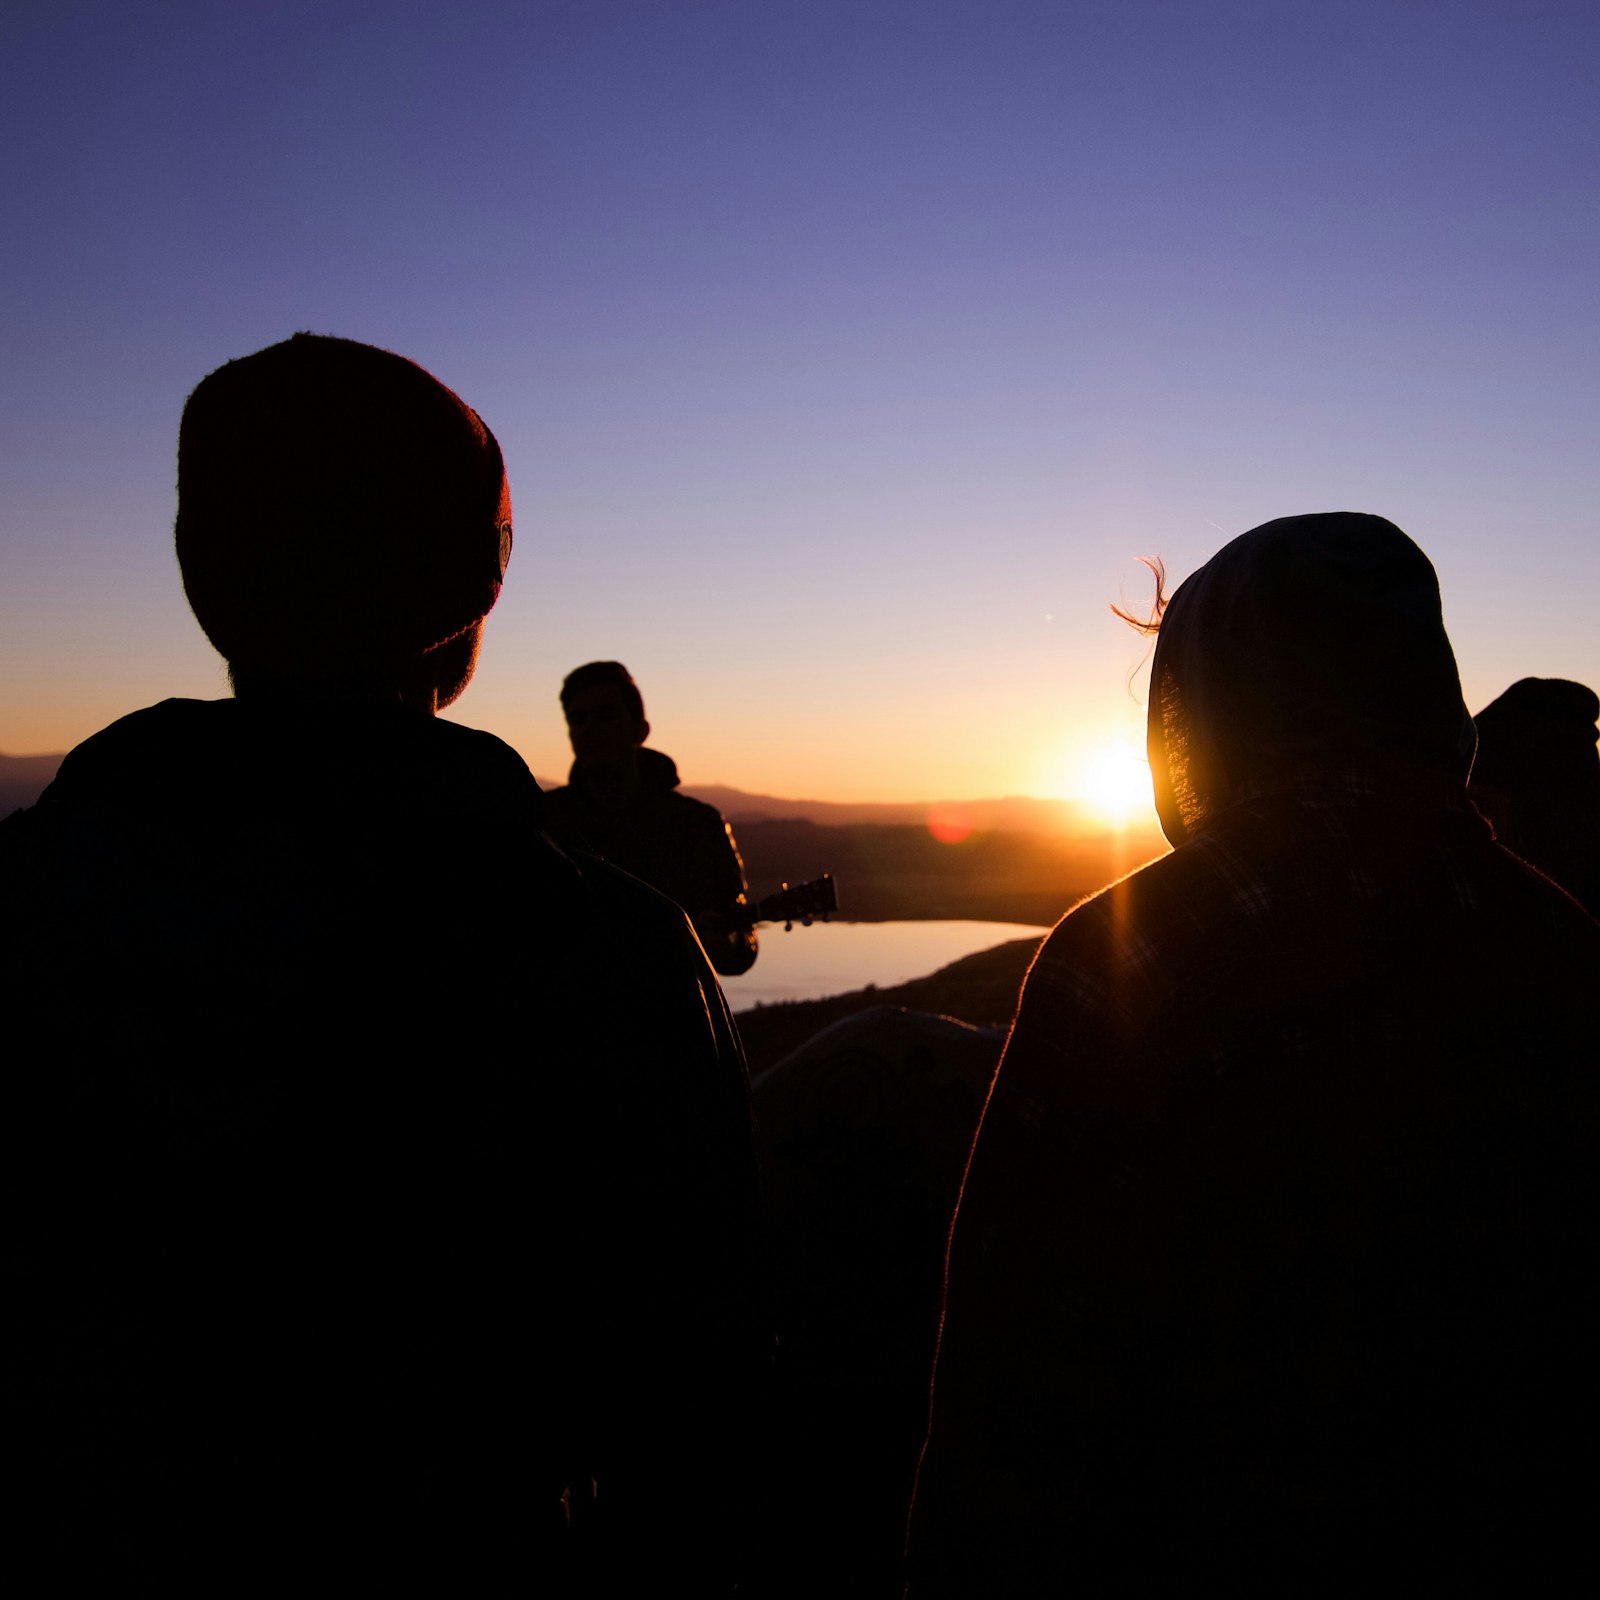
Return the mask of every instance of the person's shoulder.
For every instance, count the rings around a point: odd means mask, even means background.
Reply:
[[[115,856],[131,838],[148,842],[149,808],[188,748],[205,739],[226,703],[171,699],[125,715],[77,744],[61,761],[54,776],[31,807],[15,811],[0,824],[0,894],[15,913],[10,932],[34,943],[33,956],[40,959],[49,942],[29,938],[64,912],[72,897],[61,893],[63,882],[75,883],[79,895],[91,898],[104,893],[107,852]]]
[[[734,1062],[742,1079],[744,1059],[717,978],[686,914],[677,904],[625,871],[589,853],[573,849],[561,853],[574,875],[573,914],[567,930],[575,953],[587,972],[600,976],[603,988],[614,998],[596,1024],[611,1030],[642,1030],[660,1045],[675,1040],[680,1047],[695,1037],[711,1054]]]
[[[1043,943],[1030,971],[1030,976],[1043,965],[1066,965],[1088,961],[1100,964],[1121,959],[1137,961],[1161,933],[1178,931],[1184,922],[1178,908],[1202,900],[1213,873],[1205,842],[1193,839],[1172,852],[1142,866],[1093,893],[1069,908]]]
[[[569,783],[543,790],[544,801],[548,814],[558,817],[575,817],[585,809],[582,794]]]
[[[1216,903],[1215,874],[1204,849],[1192,841],[1109,885],[1072,907],[1043,942],[1027,973],[1019,1002],[1018,1029],[1027,1039],[1051,1038],[1059,1052],[1070,1053],[1083,1032],[1117,1026],[1130,1028],[1142,1036],[1179,1003],[1191,975],[1215,957],[1208,952],[1224,913]]]
[[[524,758],[508,743],[493,733],[441,716],[424,717],[418,725],[427,731],[427,736],[456,753],[470,754],[470,758],[515,765],[526,770]]]
[[[279,760],[299,764],[316,759],[327,779],[355,804],[368,805],[390,828],[413,828],[438,843],[448,834],[460,842],[476,831],[479,846],[491,839],[503,846],[518,833],[542,829],[543,796],[521,754],[498,736],[467,725],[400,707],[328,707],[302,718],[288,719],[272,731]]]
[[[1567,889],[1495,840],[1486,847],[1487,858],[1493,861],[1503,894],[1514,906],[1507,919],[1547,931],[1552,941],[1569,947],[1577,960],[1591,965],[1600,963],[1600,924]]]
[[[721,834],[727,832],[727,825],[720,811],[709,803],[675,790],[661,797],[661,803],[670,808],[684,823]]]
[[[564,852],[574,869],[581,893],[607,928],[624,937],[629,948],[652,944],[698,966],[704,959],[686,914],[675,902],[623,869],[579,848]]]
[[[423,725],[445,759],[495,774],[517,788],[541,793],[523,756],[505,740],[487,731],[436,716],[424,719]]]
[[[47,810],[75,797],[124,781],[141,771],[158,769],[178,752],[214,735],[226,726],[234,702],[171,698],[122,716],[75,746],[62,760],[54,778],[37,803]]]
[[[225,725],[236,710],[237,702],[230,699],[202,700],[173,697],[125,714],[80,743],[64,758],[63,765],[160,741],[183,739],[200,730],[208,730]]]
[[[687,915],[678,904],[628,872],[583,850],[572,849],[562,852],[576,874],[577,892],[589,909],[590,919],[613,967],[638,969],[653,987],[658,979],[717,992],[716,978]]]
[[[680,786],[680,778],[674,760],[664,752],[643,746],[637,753],[640,798],[680,821],[692,821],[704,826],[714,825],[720,830],[723,826],[723,819],[716,807],[685,794]]]

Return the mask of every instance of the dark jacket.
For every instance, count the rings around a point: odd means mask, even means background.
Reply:
[[[733,1577],[728,1541],[706,1531],[726,1494],[763,1347],[753,1270],[754,1169],[744,1067],[717,985],[676,908],[601,863],[565,856],[540,831],[541,795],[517,754],[489,735],[398,709],[170,701],[123,719],[71,753],[39,805],[0,826],[12,1025],[45,1041],[6,1074],[7,1259],[20,1264],[6,1451],[31,1486],[14,1555],[44,1558],[62,1581],[235,1592],[299,1580],[306,1571],[497,1593],[514,1577],[558,1592],[596,1561],[610,1574],[669,1568],[715,1584]]]
[[[561,844],[594,852],[666,895],[689,914],[716,970],[724,976],[739,975],[751,967],[758,951],[755,933],[741,914],[747,907],[744,869],[732,831],[715,808],[678,792],[679,776],[671,758],[650,748],[637,751],[637,787],[621,810],[603,804],[586,784],[580,766],[573,764],[568,785],[547,795],[547,826]]]
[[[1495,828],[1496,836],[1506,847],[1560,884],[1594,915],[1600,914],[1600,766],[1596,722],[1600,715],[1600,698],[1587,686],[1566,680],[1527,678],[1517,682],[1477,715],[1478,750],[1470,781],[1470,797]]]
[[[1573,901],[1499,847],[1463,795],[1471,742],[1429,564],[1399,531],[1375,518],[1311,518],[1270,525],[1233,543],[1175,595],[1161,628],[1153,670],[1150,741],[1162,819],[1178,849],[1068,915],[1036,959],[985,1111],[953,1231],[932,1417],[912,1523],[912,1594],[1269,1593],[1541,1585],[1589,1553],[1598,1254],[1592,1000],[1600,977],[1600,930]]]

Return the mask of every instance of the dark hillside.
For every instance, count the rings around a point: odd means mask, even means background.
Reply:
[[[761,1073],[826,1026],[869,1007],[887,1005],[953,1017],[977,1025],[1008,1025],[1013,1017],[1021,984],[1040,939],[1012,940],[957,961],[927,977],[886,989],[869,988],[823,999],[762,1006],[738,1013],[737,1021],[753,1075]]]

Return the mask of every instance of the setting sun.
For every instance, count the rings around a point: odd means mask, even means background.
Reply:
[[[1120,827],[1140,813],[1152,809],[1151,771],[1143,754],[1127,744],[1102,744],[1088,753],[1076,772],[1071,797],[1080,801],[1108,822]]]

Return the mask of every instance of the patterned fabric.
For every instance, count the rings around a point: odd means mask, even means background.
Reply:
[[[1593,1483],[1567,1467],[1592,1424],[1596,1262],[1591,1006],[1600,972],[1600,932],[1573,903],[1493,844],[1481,819],[1410,792],[1378,802],[1359,780],[1243,802],[1174,854],[1086,904],[1060,925],[1035,962],[983,1121],[955,1230],[933,1420],[917,1501],[914,1594],[1046,1593],[1070,1580],[1158,1593],[1157,1584],[1337,1590],[1388,1546],[1408,1565],[1467,1573],[1544,1532],[1547,1548],[1571,1551]]]

